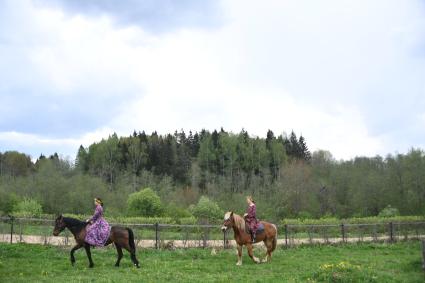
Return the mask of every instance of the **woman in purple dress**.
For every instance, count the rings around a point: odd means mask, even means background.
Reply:
[[[253,196],[247,196],[246,200],[247,200],[248,205],[247,212],[245,218],[246,221],[250,229],[252,240],[253,243],[255,243],[256,237],[256,232],[258,228],[258,222],[256,216],[256,207],[255,202],[252,197]]]
[[[86,233],[85,242],[86,242],[93,246],[104,246],[109,236],[110,232],[110,226],[107,221],[103,217],[103,202],[99,197],[94,199],[96,207],[94,215],[87,221],[91,224],[86,228]]]

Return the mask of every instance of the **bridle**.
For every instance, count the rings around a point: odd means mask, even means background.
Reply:
[[[228,218],[224,219],[223,226],[222,225],[221,229],[224,233],[228,228],[230,228],[233,221],[233,214],[231,214]]]
[[[55,225],[53,233],[53,235],[57,236],[58,235],[66,228],[66,226],[65,222],[64,222],[62,217],[55,220]]]

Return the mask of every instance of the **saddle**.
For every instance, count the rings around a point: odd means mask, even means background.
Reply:
[[[258,235],[264,232],[264,224],[260,222],[258,223],[258,227],[256,231],[256,235]],[[251,234],[251,230],[247,222],[245,222],[245,228],[246,226],[245,230],[246,230],[245,232],[249,234]]]

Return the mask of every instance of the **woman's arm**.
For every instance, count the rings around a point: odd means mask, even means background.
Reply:
[[[90,222],[94,222],[98,220],[97,219],[102,215],[103,210],[101,206],[99,205],[97,205],[96,208],[95,212],[91,219],[90,218]]]

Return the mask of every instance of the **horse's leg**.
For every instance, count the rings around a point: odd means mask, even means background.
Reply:
[[[272,252],[276,249],[277,245],[278,235],[278,231],[276,225],[273,224],[274,230],[275,228],[275,233],[271,239],[270,240],[270,246],[267,247],[268,260],[270,261],[272,257]]]
[[[70,256],[71,264],[74,265],[75,263],[75,261],[74,252],[82,247],[82,245],[78,243],[71,249]]]
[[[130,254],[131,259],[134,265],[138,268],[140,267],[139,264],[139,263],[136,257],[135,248],[133,248],[129,245],[125,245],[124,247]]]
[[[122,248],[117,244],[115,244],[118,255],[117,262],[116,260],[115,266],[118,267],[123,256]]]
[[[271,253],[273,250],[273,239],[267,238],[264,241],[264,242],[266,249],[267,249],[265,258],[262,261],[262,263],[265,263],[271,260]]]
[[[237,264],[235,264],[239,266],[242,265],[242,250],[243,246],[238,244],[237,243],[238,259]]]
[[[254,256],[253,251],[253,247],[251,243],[247,243],[249,244],[246,244],[249,256],[250,256],[252,260],[256,263],[261,263],[261,262],[258,258]]]
[[[89,260],[89,266],[91,269],[94,265],[94,264],[91,257],[90,245],[86,243],[85,242],[84,247],[86,251],[87,256]]]
[[[138,261],[136,257],[136,255],[134,249],[131,253],[131,259],[134,265],[138,268],[140,268],[139,262]]]
[[[136,248],[134,239],[134,235],[133,231],[129,228],[126,228],[126,229],[128,233],[128,242],[124,247],[129,251],[133,264],[138,268],[140,268],[140,266],[138,261],[136,257]]]

